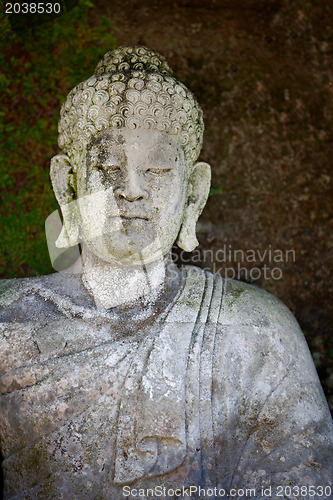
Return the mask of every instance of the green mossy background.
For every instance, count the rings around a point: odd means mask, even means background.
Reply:
[[[192,90],[203,108],[206,128],[201,158],[212,165],[212,184],[211,195],[198,226],[199,251],[211,250],[215,253],[225,245],[235,249],[264,251],[268,249],[295,250],[295,262],[281,262],[282,278],[278,280],[259,278],[255,283],[277,296],[292,310],[304,331],[326,394],[333,410],[333,354],[332,335],[333,313],[333,201],[332,197],[333,131],[333,2],[326,0],[181,0],[172,3],[161,0],[97,0],[93,2],[70,0],[77,5],[46,23],[27,21],[25,26],[12,28],[7,18],[1,13],[1,33],[0,77],[1,97],[0,130],[1,152],[0,197],[1,203],[0,276],[9,278],[52,273],[44,233],[44,221],[57,206],[51,190],[48,171],[51,157],[57,153],[57,124],[61,102],[74,85],[91,75],[100,57],[116,45],[145,45],[163,53],[173,69],[175,76]],[[200,264],[223,274],[226,267],[236,267],[237,263],[216,261]],[[242,267],[261,269],[263,262],[241,262]]]

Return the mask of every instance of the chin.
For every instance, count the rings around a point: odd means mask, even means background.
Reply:
[[[90,252],[97,258],[106,262],[128,266],[138,265],[142,266],[164,258],[169,252],[172,246],[169,241],[165,241],[165,234],[163,239],[161,234],[160,238],[155,230],[138,231],[132,232],[120,230],[99,237],[92,240],[85,239],[85,242]]]
[[[89,251],[94,254],[97,258],[103,261],[107,262],[111,264],[118,264],[128,266],[138,265],[142,265],[155,260],[161,255],[161,252],[155,252],[155,254],[146,251],[146,247],[142,246],[133,247],[130,249],[127,247],[113,246],[111,247],[102,245],[97,247],[88,244]]]

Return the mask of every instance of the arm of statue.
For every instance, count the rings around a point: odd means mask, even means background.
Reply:
[[[216,452],[222,459],[218,468],[218,480],[232,488],[256,488],[256,498],[330,498],[333,493],[332,483],[333,473],[333,428],[329,410],[310,353],[303,335],[293,316],[285,306],[268,294],[250,286],[229,284],[222,313],[220,332],[217,336],[213,384],[218,380],[218,387],[213,393],[213,412],[215,419]],[[231,289],[235,286],[239,287],[237,291]]]

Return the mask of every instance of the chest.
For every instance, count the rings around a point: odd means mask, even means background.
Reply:
[[[2,326],[2,339],[0,364],[1,368],[0,386],[1,392],[0,434],[3,453],[5,457],[18,452],[31,444],[52,436],[60,451],[64,448],[73,450],[81,446],[80,442],[94,442],[97,436],[108,429],[109,436],[112,436],[117,416],[117,409],[125,377],[138,344],[128,340],[114,340],[111,326],[84,324],[79,321],[66,321],[66,325],[59,321],[44,325],[20,323]]]

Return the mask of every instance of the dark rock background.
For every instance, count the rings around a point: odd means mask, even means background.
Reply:
[[[104,12],[113,22],[113,33],[119,45],[141,44],[155,49],[165,56],[173,69],[175,76],[192,90],[203,108],[206,128],[201,158],[212,165],[212,193],[198,226],[201,257],[205,257],[204,250],[212,250],[214,255],[218,249],[237,250],[295,250],[295,261],[270,262],[268,256],[261,262],[247,262],[233,256],[221,263],[209,255],[201,265],[224,274],[226,268],[237,267],[237,261],[248,270],[260,268],[250,276],[243,268],[239,277],[257,284],[280,298],[295,314],[306,336],[329,401],[333,408],[332,281],[332,233],[333,225],[332,202],[333,122],[333,5],[332,1],[280,0],[179,0],[175,2],[160,0],[114,0],[107,5],[103,0],[96,0],[93,23]],[[276,267],[282,270],[282,279],[272,279],[271,272]],[[198,255],[191,257],[197,265]],[[265,279],[263,265],[267,266]]]

